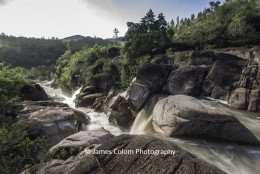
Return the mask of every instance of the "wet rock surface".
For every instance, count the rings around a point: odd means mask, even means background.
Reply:
[[[129,102],[123,97],[119,95],[114,102],[111,107],[110,115],[109,116],[109,122],[116,125],[122,129],[123,130],[129,130],[131,126],[132,125],[134,120],[134,116],[133,116],[131,111]]]
[[[65,150],[67,154],[66,156],[70,156],[75,155],[79,152],[86,148],[87,148],[91,149],[109,139],[115,137],[111,133],[103,128],[99,128],[101,129],[90,131],[81,131],[77,133],[67,137],[61,141],[61,142],[54,146],[49,150],[49,154],[53,157],[55,157],[61,150]]]
[[[202,67],[183,67],[176,70],[172,71],[172,73],[170,74],[165,86],[164,85],[164,90],[165,90],[172,95],[182,94],[194,96],[198,96],[200,94],[201,90],[202,83],[206,73],[207,69]]]
[[[170,96],[165,99],[158,101],[154,108],[152,118],[153,122],[153,126],[156,132],[162,134],[166,136],[175,137],[182,137],[201,138],[205,139],[222,140],[241,143],[248,144],[260,144],[259,140],[255,137],[253,133],[248,129],[233,116],[231,112],[228,111],[223,108],[211,105],[210,101],[200,100],[189,96],[181,95],[176,95],[174,96]]]
[[[89,122],[89,117],[82,112],[76,110],[71,108],[67,107],[67,104],[57,102],[49,101],[43,101],[39,102],[26,102],[24,109],[19,112],[18,116],[19,120],[24,122],[27,127],[27,131],[30,136],[37,137],[48,137],[49,141],[49,145],[52,146],[58,143],[66,137],[73,134],[78,132],[83,129],[85,125]]]
[[[60,160],[56,159],[43,164],[37,165],[28,170],[27,173],[41,173],[39,174],[48,173],[77,173],[102,174],[108,173],[123,174],[129,174],[138,173],[142,174],[146,173],[157,174],[171,173],[182,174],[193,174],[197,173],[206,174],[219,174],[226,173],[219,169],[199,159],[195,156],[189,153],[184,151],[172,143],[168,142],[149,136],[143,136],[123,135],[109,139],[96,148],[97,151],[112,152],[112,153],[89,154],[83,151],[76,156],[73,156],[66,160]],[[143,154],[141,151],[147,151],[149,150],[154,152],[157,150],[167,151],[168,154],[161,153],[157,155],[153,153]],[[114,149],[118,153],[121,149],[130,153],[122,155],[113,153]],[[135,150],[140,149],[140,153]]]

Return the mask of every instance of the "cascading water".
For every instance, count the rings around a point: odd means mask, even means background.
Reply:
[[[236,144],[218,143],[214,143],[203,140],[188,140],[176,138],[164,137],[157,137],[164,140],[173,142],[181,148],[195,155],[199,158],[212,164],[226,172],[232,174],[260,174],[260,149],[256,147],[245,146],[241,146]]]
[[[150,97],[143,108],[138,114],[134,122],[132,127],[131,128],[130,134],[142,134],[147,133],[147,131],[151,130],[149,126],[149,124],[151,121],[151,115],[154,107],[157,102],[158,101],[166,97],[165,95],[161,95],[157,94],[159,95],[154,95]]]
[[[260,174],[260,148],[256,147],[249,146],[245,146],[229,143],[214,143],[203,140],[182,139],[178,138],[165,137],[155,134],[151,124],[152,119],[151,117],[153,109],[157,101],[165,97],[152,96],[140,112],[139,112],[131,129],[131,134],[144,134],[151,133],[158,138],[175,143],[177,145],[181,148],[189,152],[194,154],[201,159],[210,163],[221,169],[226,172],[232,174]],[[256,135],[260,140],[260,131],[259,129],[260,125],[259,114],[242,111],[233,109],[229,106],[225,102],[209,98],[205,98],[205,100],[211,100],[212,107],[217,105],[221,105],[225,109],[233,113],[235,117]]]
[[[113,134],[115,135],[119,135],[123,132],[117,127],[112,125],[111,126],[108,120],[108,115],[107,115],[104,113],[93,112],[93,109],[85,108],[75,108],[75,104],[74,101],[76,98],[76,97],[80,92],[82,88],[83,87],[81,87],[74,92],[72,96],[72,97],[65,96],[62,92],[61,89],[55,89],[50,86],[51,82],[47,81],[43,82],[42,81],[41,85],[44,89],[48,95],[55,99],[57,99],[64,103],[68,104],[70,107],[76,109],[85,113],[90,117],[90,122],[87,126],[86,124],[86,130],[94,130],[98,129],[102,127],[109,131]],[[119,95],[123,97],[127,97],[127,92],[125,91],[121,93],[117,96],[113,98],[117,99],[115,98],[119,96]]]
[[[50,86],[52,82],[50,81],[43,81],[45,82],[41,82],[40,84],[49,96],[50,96],[55,99],[55,98],[63,102],[64,103],[68,104],[71,108],[75,108],[75,104],[74,101],[76,98],[76,97],[80,92],[82,88],[83,87],[81,87],[74,92],[72,96],[73,97],[69,97],[63,94],[61,89],[57,88],[58,89],[55,89]]]
[[[111,131],[109,132],[115,135],[119,135],[123,133],[122,132],[118,127],[111,125],[110,124],[108,120],[108,116],[104,113],[91,112],[87,114],[90,118],[90,122],[87,126],[86,129],[89,130],[96,130],[102,127],[105,129]]]
[[[131,134],[144,134],[151,133],[155,136],[159,138],[164,140],[173,142],[181,148],[185,150],[194,154],[200,158],[216,166],[226,172],[232,174],[260,174],[260,147],[243,146],[235,144],[229,143],[214,143],[203,140],[182,139],[178,138],[164,137],[159,136],[154,133],[151,123],[152,119],[151,115],[154,107],[157,101],[166,97],[161,95],[155,95],[150,98],[143,108],[138,114],[131,129]],[[233,113],[234,116],[249,129],[260,139],[260,118],[259,114],[250,112],[237,110],[232,108],[225,103],[217,100],[208,98],[207,100],[211,100],[212,106],[213,107],[216,105],[221,105],[223,109],[225,109]],[[105,113],[90,112],[86,114],[91,118],[90,124],[87,125],[86,130],[94,130],[103,127],[108,130],[115,135],[118,135],[122,133],[118,127],[113,126],[109,124],[108,117]],[[41,84],[49,96],[62,100],[60,99],[63,98],[63,102],[65,102],[71,106],[76,106],[71,104],[76,96],[80,89],[76,91],[73,95],[73,97],[69,98],[63,95],[60,89],[54,89],[50,87],[48,83]],[[126,97],[127,95],[125,92],[120,95]],[[76,108],[78,109],[84,112],[81,108]],[[114,101],[116,98],[114,96]]]

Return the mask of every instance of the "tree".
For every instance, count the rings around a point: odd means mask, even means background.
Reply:
[[[177,22],[176,26],[178,27],[180,22],[179,17],[178,15],[176,20]]]
[[[193,13],[191,16],[191,21],[194,21],[195,19],[195,15]]]
[[[127,54],[131,57],[138,57],[142,55],[149,54],[153,54],[154,49],[155,50],[159,50],[167,45],[170,40],[168,33],[167,35],[168,25],[163,14],[161,12],[155,20],[155,16],[151,8],[141,20],[140,23],[135,23],[131,22],[127,22],[128,30],[125,36],[125,45],[124,49]]]

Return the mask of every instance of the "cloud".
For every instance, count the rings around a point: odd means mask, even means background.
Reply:
[[[106,15],[103,16],[109,17],[114,20],[118,20],[125,23],[130,21],[134,22],[138,22],[143,15],[145,14],[146,10],[143,9],[146,4],[144,3],[148,1],[142,0],[144,1],[137,0],[133,0],[129,1],[125,0],[79,0],[82,2],[86,5],[87,8],[93,8],[97,9],[97,12],[101,12]],[[150,9],[146,6],[145,9],[147,8],[147,12]],[[154,1],[156,0],[152,0],[150,1]]]
[[[11,1],[13,0],[0,0],[0,6],[5,5]]]

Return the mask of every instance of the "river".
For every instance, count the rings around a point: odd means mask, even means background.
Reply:
[[[119,135],[123,133],[140,134],[147,134],[155,136],[166,141],[170,141],[174,143],[183,149],[194,154],[201,159],[210,163],[216,166],[226,172],[232,174],[260,174],[260,147],[250,146],[245,146],[232,143],[216,143],[203,140],[173,138],[162,137],[153,132],[151,124],[151,116],[152,110],[156,102],[166,96],[157,95],[149,100],[143,109],[139,113],[134,123],[130,132],[122,132],[119,128],[109,124],[108,117],[105,113],[97,113],[92,110],[84,108],[77,108],[77,109],[86,113],[91,119],[90,123],[86,128],[86,130],[94,130],[103,127],[108,130],[115,135]],[[255,113],[233,109],[224,102],[208,98],[205,98],[205,100],[212,100],[212,106],[217,105],[221,105],[225,109],[233,112],[236,118],[249,129],[251,130],[258,139],[260,139],[260,117],[259,113]],[[44,88],[48,95],[67,104],[71,107],[75,108],[75,105],[73,101],[78,93],[80,92],[80,89],[75,92],[72,97],[68,97],[62,94],[61,89],[54,89],[50,87],[50,82],[45,82],[40,84]]]

